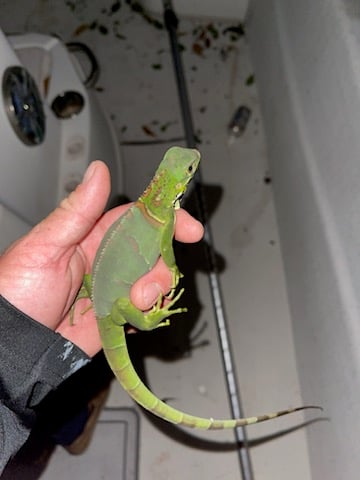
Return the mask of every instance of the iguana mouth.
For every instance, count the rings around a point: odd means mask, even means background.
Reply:
[[[182,199],[185,193],[186,189],[186,186],[185,188],[178,192],[175,198],[175,202],[174,203],[178,201],[180,202]]]
[[[184,195],[184,192],[182,192],[178,194],[174,201],[174,207],[175,209],[179,209],[180,208],[180,204],[182,199]]]

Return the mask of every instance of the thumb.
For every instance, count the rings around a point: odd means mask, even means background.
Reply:
[[[94,161],[89,166],[85,174],[82,182],[68,197],[64,199],[56,209],[30,232],[29,241],[37,243],[37,238],[44,244],[51,248],[51,245],[58,250],[66,249],[77,244],[87,235],[103,212],[110,192],[110,177],[108,167],[101,161]],[[51,252],[47,252],[51,257]]]

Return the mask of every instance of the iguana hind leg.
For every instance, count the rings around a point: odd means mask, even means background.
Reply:
[[[175,314],[186,312],[188,309],[180,307],[175,309],[171,309],[179,299],[185,290],[181,289],[177,295],[164,305],[162,305],[163,297],[160,297],[158,301],[149,312],[145,313],[134,306],[128,298],[120,298],[115,301],[112,307],[111,313],[111,317],[114,322],[120,325],[127,323],[140,330],[152,330],[158,327],[169,325],[168,317]]]
[[[74,323],[74,318],[76,303],[77,305],[78,300],[86,298],[91,298],[91,274],[85,274],[83,280],[83,282],[77,295],[70,309],[70,324],[73,325]],[[85,309],[81,311],[81,315],[87,312],[88,310],[92,308],[92,304]]]

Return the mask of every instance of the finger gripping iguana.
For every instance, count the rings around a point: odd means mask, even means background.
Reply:
[[[173,294],[181,276],[176,264],[172,245],[175,222],[175,211],[179,206],[180,200],[199,165],[200,155],[197,150],[177,147],[172,147],[166,153],[151,182],[143,194],[107,231],[96,254],[91,274],[85,277],[83,287],[77,297],[90,296],[96,316],[104,352],[110,366],[120,383],[136,402],[156,415],[170,422],[198,429],[225,429],[260,422],[307,408],[319,408],[311,406],[300,407],[260,416],[238,419],[218,420],[197,417],[175,409],[158,399],[142,382],[133,368],[127,349],[124,327],[126,323],[140,330],[151,330],[168,323],[168,317],[187,310],[182,308],[172,308],[183,292],[183,288],[177,295]],[[145,313],[137,309],[130,301],[130,289],[137,280],[154,266],[160,255],[172,273],[172,291],[169,302],[164,306],[161,297],[149,313]]]

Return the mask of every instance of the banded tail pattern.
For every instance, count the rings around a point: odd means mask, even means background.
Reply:
[[[128,352],[124,327],[112,324],[111,329],[111,342],[108,342],[109,338],[106,326],[106,319],[102,319],[99,323],[104,347],[104,352],[110,366],[121,385],[137,403],[157,416],[167,421],[175,424],[197,429],[212,430],[228,429],[263,422],[306,409],[317,409],[322,410],[321,407],[312,405],[297,407],[257,416],[235,419],[222,419],[204,418],[191,415],[176,409],[163,402],[152,393],[143,383],[137,374],[131,362]]]

